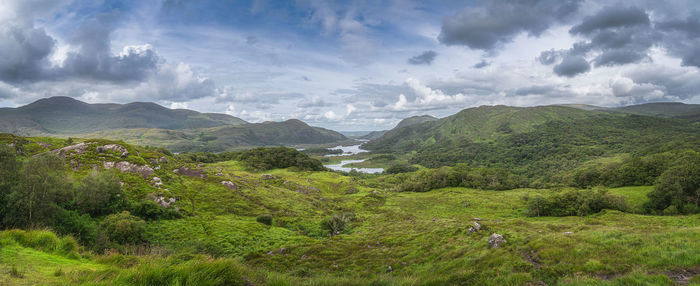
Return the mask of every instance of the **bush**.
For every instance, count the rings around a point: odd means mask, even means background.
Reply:
[[[273,169],[295,167],[301,170],[318,171],[326,170],[320,161],[311,158],[307,155],[294,149],[285,147],[268,148],[266,147],[260,147],[258,148],[254,148],[244,152],[240,155],[239,159],[253,168],[261,171]]]
[[[164,219],[174,219],[183,217],[181,213],[172,208],[166,208],[160,205],[154,201],[149,200],[145,200],[137,203],[132,207],[132,213],[137,216],[147,221],[150,221]]]
[[[645,205],[646,209],[651,212],[662,212],[666,214],[684,213],[689,214],[698,212],[700,208],[700,155],[696,154],[689,158],[685,158],[680,165],[671,168],[665,171],[658,179],[653,191],[648,194],[649,200]]]
[[[384,171],[385,173],[390,174],[407,173],[417,171],[418,169],[417,167],[405,164],[397,164],[391,166]]]
[[[85,244],[90,244],[94,243],[97,235],[97,225],[89,215],[85,214],[81,215],[75,211],[61,210],[55,218],[54,220],[53,227],[59,234],[66,235],[73,235]]]
[[[414,173],[404,179],[397,187],[398,191],[423,192],[429,191],[435,189],[449,187],[461,187],[485,189],[498,190],[504,190],[527,186],[526,180],[516,175],[514,175],[502,169],[482,168],[471,168],[465,165],[459,164],[454,167],[444,167],[436,169],[425,170]]]
[[[321,222],[321,228],[327,233],[331,236],[340,234],[346,230],[350,228],[350,223],[355,219],[355,215],[351,213],[343,213],[341,214],[335,214]]]
[[[265,214],[258,216],[256,219],[257,222],[267,225],[272,225],[273,218],[271,215],[267,214]]]
[[[124,209],[125,205],[125,195],[121,188],[119,179],[113,172],[105,171],[102,172],[92,171],[83,179],[76,189],[76,205],[81,213],[87,213],[94,217],[114,213]]]
[[[627,202],[623,197],[612,195],[603,190],[574,190],[572,191],[560,192],[544,196],[538,196],[527,199],[527,216],[583,216],[599,212],[604,209],[610,209],[624,211],[628,210]]]
[[[123,211],[123,212],[107,216],[101,224],[101,234],[110,241],[122,244],[136,244],[145,242],[144,236],[145,230],[145,222],[138,217],[132,215],[127,211]]]

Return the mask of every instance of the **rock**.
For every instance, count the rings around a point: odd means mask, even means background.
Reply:
[[[58,155],[63,157],[67,155],[69,152],[74,151],[78,154],[83,154],[86,150],[88,146],[88,144],[84,143],[80,143],[64,147],[56,150],[52,150],[51,152]]]
[[[263,174],[261,177],[261,179],[265,180],[269,180],[276,179],[276,177],[270,174]]]
[[[374,190],[369,193],[371,194],[379,194],[379,192],[375,190]]]
[[[224,175],[224,174],[219,172],[219,173],[214,174],[217,176],[223,177]]]
[[[201,163],[197,165],[199,166],[197,167],[205,167],[205,164]]]
[[[96,147],[96,151],[100,153],[104,153],[108,151],[111,151],[119,153],[123,155],[125,153],[129,154],[128,153],[128,152],[125,148],[120,145],[116,144],[109,144],[105,145]]]
[[[185,176],[194,177],[207,178],[207,176],[204,170],[194,169],[190,169],[184,166],[180,168],[173,171],[174,172]]]
[[[148,162],[153,165],[156,165],[158,162],[156,159],[150,158],[146,160],[148,161]]]
[[[562,233],[565,235],[570,235],[574,233],[569,231],[567,232]]]
[[[505,244],[507,242],[502,235],[495,233],[493,233],[488,239],[488,244],[493,248],[498,248],[501,244]]]
[[[392,266],[388,266],[388,268],[386,272],[386,273],[390,273],[394,271],[393,270]]]
[[[474,217],[473,220],[476,221],[482,221],[482,219],[477,217]]]
[[[468,228],[468,233],[473,233],[477,232],[481,229],[481,225],[477,222],[473,222],[473,226]]]
[[[168,161],[166,157],[162,157],[159,159],[161,163],[168,163]]]
[[[47,143],[37,143],[43,147],[48,149],[51,145],[52,146],[51,144]]]
[[[160,178],[158,177],[154,177],[152,178],[152,182],[153,182],[155,186],[162,186],[162,182]]]
[[[111,168],[115,168],[123,172],[137,173],[142,175],[145,179],[154,173],[154,171],[151,167],[147,166],[141,166],[125,161],[119,162],[104,162],[103,164],[104,168],[108,169]]]
[[[176,199],[174,198],[170,198],[166,200],[167,199],[163,196],[159,196],[155,198],[154,201],[160,205],[165,208],[169,208],[171,205],[172,204],[176,202]]]
[[[307,255],[302,255],[300,259],[303,260],[308,258]]]
[[[128,156],[129,152],[127,151],[126,151],[122,153],[121,156],[122,158],[126,158]]]
[[[234,190],[238,190],[238,188],[236,184],[231,181],[221,181],[221,184],[229,188],[230,189]]]

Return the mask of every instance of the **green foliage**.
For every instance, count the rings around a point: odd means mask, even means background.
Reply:
[[[7,212],[7,198],[18,184],[21,167],[21,162],[16,157],[16,150],[5,144],[0,144],[0,217],[5,217]],[[0,225],[4,222],[0,221]]]
[[[410,165],[404,164],[395,164],[385,170],[384,173],[391,174],[406,173],[413,172],[418,170],[418,168]]]
[[[340,214],[335,214],[328,218],[324,219],[321,223],[321,227],[329,236],[333,236],[338,235],[351,228],[351,222],[355,219],[355,215],[352,213],[342,213]]]
[[[268,214],[263,214],[256,217],[256,221],[263,224],[268,225],[272,225],[273,219],[272,215]]]
[[[301,170],[320,171],[325,169],[325,168],[320,161],[311,158],[307,155],[292,148],[282,147],[272,148],[261,147],[251,149],[240,154],[239,159],[247,164],[254,169],[263,171],[273,169],[295,167]]]
[[[73,235],[83,243],[89,245],[93,244],[97,236],[97,223],[87,214],[80,214],[76,211],[70,211],[62,209],[54,216],[53,227],[59,234],[66,235]]]
[[[649,200],[645,207],[649,210],[657,212],[662,211],[666,214],[689,213],[687,214],[700,212],[700,154],[694,153],[686,157],[676,166],[665,171],[658,179],[653,191],[648,194]]]
[[[123,212],[107,216],[102,222],[100,228],[101,234],[110,241],[122,244],[137,244],[145,242],[145,222],[141,219],[132,215],[127,211],[123,211]]]
[[[623,211],[629,210],[626,200],[622,197],[610,194],[603,190],[572,190],[570,191],[558,192],[544,196],[526,197],[527,203],[527,214],[530,216],[583,216],[597,213],[604,209],[609,209]]]
[[[144,200],[137,203],[133,205],[131,213],[147,221],[151,221],[165,219],[174,219],[183,217],[181,213],[172,208],[166,208],[162,206],[154,201],[150,200]]]
[[[504,170],[500,169],[478,168],[472,168],[461,164],[455,167],[444,167],[436,169],[421,170],[408,176],[397,186],[397,190],[401,192],[424,192],[439,188],[452,187],[463,187],[497,190],[512,189],[526,186],[526,181],[516,175],[511,174]]]
[[[334,154],[338,155],[343,153],[342,149],[338,149],[320,148],[308,148],[301,151],[302,152],[306,154],[315,155],[325,155]]]
[[[48,153],[32,157],[24,164],[21,174],[21,179],[18,185],[7,195],[7,213],[2,222],[6,225],[17,227],[23,227],[35,225],[49,225],[54,215],[59,211],[61,206],[66,205],[72,198],[70,190],[70,184],[67,178],[65,168],[64,161],[52,153]]]
[[[124,209],[126,204],[125,195],[120,186],[120,180],[114,172],[106,171],[99,172],[97,171],[92,171],[86,176],[82,180],[75,191],[75,203],[78,210],[82,213],[87,213],[94,217],[101,216],[117,212]]]

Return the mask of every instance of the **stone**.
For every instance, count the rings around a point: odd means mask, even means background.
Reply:
[[[69,152],[74,151],[78,154],[83,154],[86,150],[88,146],[88,144],[82,142],[80,143],[64,147],[59,149],[53,150],[51,152],[58,155],[58,156],[65,157]]]
[[[159,196],[155,198],[154,201],[160,205],[165,208],[169,208],[171,205],[172,204],[176,202],[176,199],[174,198],[170,198],[166,200],[167,199],[163,196]]]
[[[569,231],[567,232],[562,233],[565,235],[570,235],[574,233]]]
[[[219,173],[214,174],[217,176],[223,177],[224,176],[226,176],[224,174],[219,172]]]
[[[394,271],[393,270],[392,266],[388,266],[388,268],[386,272],[386,273],[390,273]]]
[[[159,159],[161,163],[168,163],[168,161],[166,157],[162,157]]]
[[[236,184],[231,181],[221,181],[221,184],[229,188],[230,189],[234,190],[238,190],[238,188]]]
[[[145,179],[154,173],[154,171],[151,167],[147,166],[142,166],[124,161],[119,162],[104,162],[103,164],[104,168],[108,169],[111,168],[115,168],[123,172],[137,173],[142,175]]]
[[[488,242],[489,246],[493,248],[497,248],[501,245],[506,243],[507,242],[503,236],[499,234],[495,233],[493,233],[490,237],[489,235]]]
[[[108,145],[98,146],[96,147],[96,151],[99,153],[104,153],[108,151],[111,151],[116,152],[122,154],[124,157],[124,153],[128,154],[128,152],[125,148],[120,145],[116,144],[106,144]]]
[[[269,180],[276,179],[276,177],[270,174],[263,174],[261,177],[261,179],[265,180]]]
[[[161,186],[163,185],[162,180],[158,177],[154,177],[152,178],[152,182],[153,182],[155,186]]]
[[[473,233],[478,232],[481,228],[481,224],[480,224],[477,222],[472,222],[473,226],[469,227],[468,232],[469,233]]]

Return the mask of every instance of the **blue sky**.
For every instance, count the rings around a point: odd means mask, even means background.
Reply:
[[[399,0],[377,1],[186,1],[94,1],[0,0],[0,86],[0,106],[18,106],[46,96],[69,96],[89,102],[112,102],[153,101],[168,107],[230,114],[252,122],[298,118],[310,124],[345,131],[388,129],[407,116],[427,114],[443,117],[469,107],[500,104],[519,106],[574,103],[614,106],[662,101],[699,103],[700,77],[700,3],[694,0],[656,1],[531,0],[523,1],[424,1]]]

